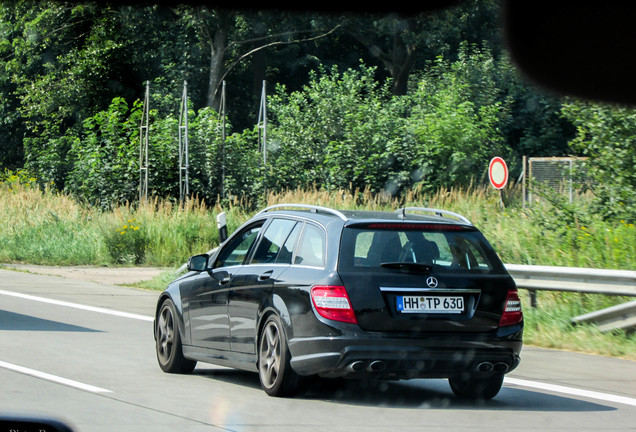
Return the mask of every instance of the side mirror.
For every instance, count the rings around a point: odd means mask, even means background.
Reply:
[[[196,255],[189,258],[187,266],[188,271],[195,271],[199,272],[207,270],[207,265],[209,258],[209,254],[202,254],[200,255]]]

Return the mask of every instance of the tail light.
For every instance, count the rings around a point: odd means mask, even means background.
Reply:
[[[509,290],[507,294],[504,311],[499,322],[499,326],[506,326],[510,325],[517,324],[523,321],[523,316],[521,308],[521,303],[520,299],[518,295],[518,291],[516,290]]]
[[[345,287],[341,286],[314,286],[311,290],[311,295],[312,301],[318,313],[323,317],[332,320],[343,322],[356,324],[357,320],[348,297]]]

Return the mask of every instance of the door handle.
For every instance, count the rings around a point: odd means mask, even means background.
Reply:
[[[269,279],[271,276],[273,272],[273,270],[269,270],[261,274],[258,278],[259,281],[263,281]]]
[[[224,285],[228,284],[231,280],[232,276],[230,275],[226,275],[219,283],[220,285]]]

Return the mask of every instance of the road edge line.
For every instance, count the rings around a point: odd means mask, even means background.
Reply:
[[[612,402],[634,406],[636,406],[636,399],[624,396],[620,396],[611,394],[588,390],[564,386],[515,378],[505,377],[504,383],[518,386],[531,388],[565,394],[579,396],[608,402]]]
[[[153,321],[155,318],[146,316],[104,308],[84,305],[80,304],[57,300],[36,296],[8,291],[0,290],[0,294],[30,300],[61,306],[69,307],[94,312],[128,318],[146,321]]]

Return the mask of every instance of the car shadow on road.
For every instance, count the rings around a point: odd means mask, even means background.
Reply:
[[[204,368],[197,367],[193,373],[193,375],[199,375],[209,379],[222,381],[228,383],[239,385],[256,390],[261,390],[258,376],[256,373],[243,371],[235,369],[227,368],[220,366],[214,366],[204,365]]]
[[[437,379],[418,379],[407,381],[342,381],[338,383],[321,382],[309,389],[302,397],[356,405],[379,406],[390,408],[437,409],[466,409],[550,412],[582,412],[611,411],[617,409],[610,406],[563,396],[504,386],[498,395],[493,400],[462,400],[453,395],[447,380]]]
[[[418,379],[406,381],[383,381],[328,379],[309,379],[305,384],[305,388],[294,398],[299,399],[321,401],[327,403],[331,403],[401,409],[457,409],[502,410],[526,412],[590,412],[615,411],[615,407],[601,403],[590,402],[570,397],[505,386],[495,398],[487,401],[481,400],[472,401],[459,399],[453,395],[447,381],[442,379]],[[242,386],[252,390],[262,392],[257,374],[249,372],[223,368],[196,369],[195,374],[210,379]]]
[[[3,310],[0,310],[0,330],[17,331],[39,331],[62,332],[100,332],[99,330],[78,326],[57,321],[49,320]]]

